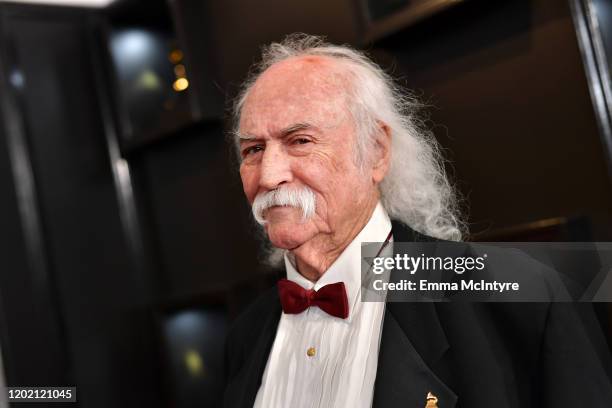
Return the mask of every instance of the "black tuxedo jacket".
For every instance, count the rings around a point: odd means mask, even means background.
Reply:
[[[384,317],[373,403],[373,408],[425,408],[427,392],[432,392],[438,399],[438,408],[518,407],[612,407],[612,390],[608,374],[609,352],[604,349],[605,339],[596,331],[593,316],[577,312],[575,303],[477,303],[443,302],[394,303],[388,302]],[[235,321],[226,341],[224,408],[253,407],[282,312],[275,286],[263,295]],[[429,241],[434,239],[420,234],[397,222],[393,222],[393,234],[395,242]]]

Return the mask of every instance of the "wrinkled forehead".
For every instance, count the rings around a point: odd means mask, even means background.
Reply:
[[[345,67],[337,61],[326,57],[307,56],[293,58],[274,64],[261,75],[250,90],[243,105],[240,117],[239,133],[261,135],[269,134],[297,123],[311,123],[320,127],[333,127],[346,119],[348,111],[347,107],[350,85]]]

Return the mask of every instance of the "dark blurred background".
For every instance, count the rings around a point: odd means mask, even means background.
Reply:
[[[226,141],[229,102],[264,44],[298,31],[327,36],[330,41],[363,48],[428,105],[427,120],[450,160],[449,172],[465,199],[472,240],[612,241],[612,91],[609,68],[612,57],[612,2],[608,0],[456,1],[410,0],[236,0],[42,1],[0,2],[0,340],[4,382],[10,386],[76,385],[78,402],[70,407],[215,407],[222,345],[227,325],[257,293],[275,281],[277,273],[264,268],[259,259],[259,243],[242,190],[231,145]],[[610,334],[610,305],[597,305],[601,326]]]

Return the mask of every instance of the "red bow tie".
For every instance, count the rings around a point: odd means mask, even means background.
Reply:
[[[278,282],[278,288],[281,304],[284,312],[288,314],[299,314],[311,306],[317,306],[330,315],[344,319],[348,317],[349,306],[345,286],[343,282],[339,282],[323,286],[317,291],[312,289],[307,290],[296,283],[287,279],[283,279]]]

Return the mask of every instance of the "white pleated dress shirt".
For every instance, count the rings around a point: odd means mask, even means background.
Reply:
[[[318,289],[325,285],[337,282],[344,282],[348,296],[349,314],[346,320],[329,315],[317,307],[311,307],[299,314],[288,314],[282,313],[276,335],[255,402],[254,408],[370,408],[372,404],[385,302],[361,302],[361,242],[384,242],[391,229],[390,219],[379,202],[368,223],[337,259],[315,284],[311,282],[298,273],[289,255],[285,256],[287,279],[297,283],[306,289]]]

